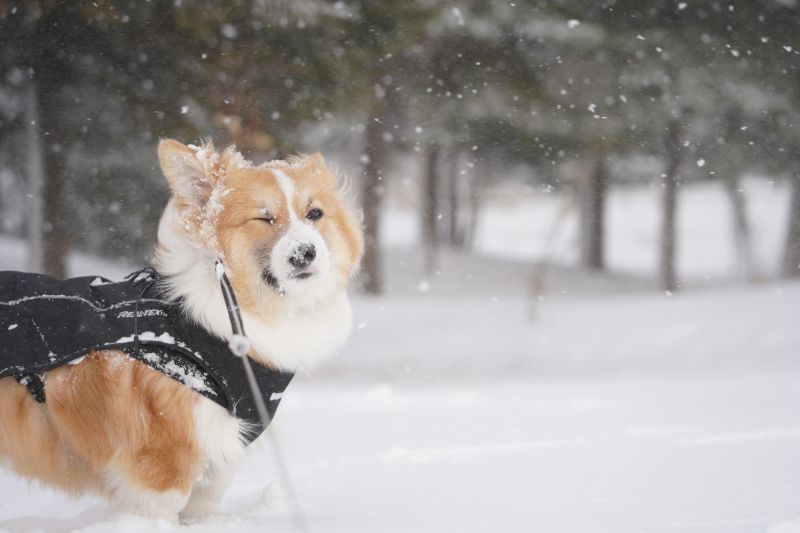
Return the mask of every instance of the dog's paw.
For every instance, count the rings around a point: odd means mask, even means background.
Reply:
[[[97,522],[92,525],[91,531],[109,531],[113,530],[128,531],[157,531],[162,532],[171,531],[175,531],[180,525],[177,514],[173,515],[160,517],[144,516],[140,513],[134,513],[122,510],[114,510],[111,514],[108,521]]]
[[[267,510],[274,512],[284,512],[291,508],[288,494],[284,486],[279,481],[271,480],[261,491],[259,495],[260,502],[260,506]]]
[[[134,515],[145,518],[161,520],[176,525],[180,522],[178,511],[185,506],[189,496],[174,490],[170,490],[161,492],[144,490],[129,486],[118,488],[112,497],[116,513]]]
[[[179,515],[181,523],[192,523],[202,521],[218,514],[219,514],[219,507],[218,502],[200,498],[192,498],[187,504],[185,508],[181,511]]]

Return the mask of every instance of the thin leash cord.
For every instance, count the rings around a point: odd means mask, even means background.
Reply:
[[[256,380],[248,355],[250,343],[245,335],[243,323],[237,300],[231,284],[226,274],[223,263],[218,259],[215,264],[215,271],[220,284],[231,324],[233,333],[229,346],[231,352],[242,360],[250,389],[253,394],[257,411],[269,439],[273,457],[280,478],[289,496],[292,522],[295,530],[304,533],[309,533],[309,529],[280,446],[276,435],[269,428],[271,418],[267,409],[259,386]]]

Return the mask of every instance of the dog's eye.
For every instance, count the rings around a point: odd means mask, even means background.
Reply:
[[[306,218],[312,221],[316,221],[323,217],[323,212],[321,209],[317,208],[311,208],[307,213]]]
[[[275,218],[272,216],[266,216],[256,219],[265,222],[270,225],[273,225],[275,222]]]

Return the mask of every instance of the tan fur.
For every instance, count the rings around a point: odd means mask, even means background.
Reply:
[[[196,397],[189,389],[123,354],[114,352],[94,352],[77,365],[65,365],[46,373],[46,403],[40,404],[12,378],[0,378],[0,424],[4,429],[0,434],[0,455],[8,459],[12,468],[22,475],[36,478],[71,492],[94,490],[105,492],[105,477],[110,466],[116,467],[127,480],[145,489],[160,491],[171,489],[187,492],[200,469],[198,448],[193,440],[192,410]]]
[[[269,310],[278,311],[278,305],[261,306],[255,297],[263,293],[258,272],[254,271],[250,256],[271,247],[285,225],[289,223],[289,212],[272,171],[268,165],[244,170],[231,168],[226,175],[225,186],[233,191],[224,197],[225,208],[220,217],[218,228],[221,252],[227,258],[233,273],[231,279],[237,294],[241,294],[240,303],[242,307],[270,322]],[[332,250],[342,279],[347,281],[363,255],[363,241],[358,225],[350,212],[345,207],[334,176],[327,168],[318,153],[312,156],[290,158],[291,166],[280,169],[294,181],[297,193],[293,209],[300,217],[313,207],[321,208],[326,215],[316,224],[318,229]],[[267,225],[258,219],[264,206],[275,219],[274,225]]]

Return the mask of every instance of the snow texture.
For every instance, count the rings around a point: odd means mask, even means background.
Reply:
[[[159,335],[151,331],[140,332],[138,336],[140,341],[147,342],[156,342],[164,344],[173,345],[175,344],[175,340],[173,336],[165,332]],[[117,339],[113,344],[123,344],[132,342],[134,340],[134,336],[128,336]]]
[[[434,387],[351,384],[297,384],[276,422],[299,497],[313,533],[404,532],[561,532],[754,533],[799,516],[800,464],[796,459],[800,438],[800,378],[774,375],[731,378],[562,379],[543,381],[516,379]],[[89,496],[76,501],[9,476],[0,478],[0,531],[94,532],[175,531],[206,533],[225,531],[285,533],[291,531],[285,497],[270,481],[274,470],[264,438],[251,450],[223,502],[222,515],[183,527],[111,513],[101,500]],[[785,524],[772,528],[771,533],[796,532]]]

